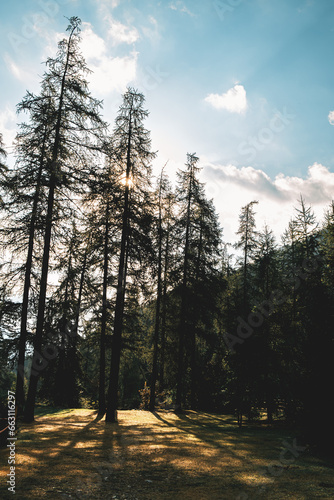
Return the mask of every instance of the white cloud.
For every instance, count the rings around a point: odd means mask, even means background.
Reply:
[[[175,2],[170,4],[169,7],[170,9],[184,13],[190,16],[191,17],[195,17],[195,14],[188,9],[181,1],[177,1]]]
[[[27,81],[30,81],[33,77],[32,78],[32,73],[27,70],[21,65],[16,64],[12,58],[7,54],[7,53],[3,56],[8,69],[13,76],[18,80],[21,82],[27,83]]]
[[[136,28],[127,26],[109,16],[109,21],[110,27],[108,33],[111,39],[112,45],[117,45],[121,43],[131,44],[137,41],[139,37],[139,34]]]
[[[90,24],[89,23],[85,23],[84,29],[82,33],[82,38],[80,46],[82,52],[85,58],[90,60],[94,59],[98,60],[105,56],[107,51],[105,42],[102,38],[95,34]]]
[[[206,183],[207,194],[214,199],[224,230],[224,237],[226,242],[235,242],[239,223],[238,218],[241,207],[253,200],[260,200],[256,208],[256,214],[257,227],[261,230],[265,222],[274,232],[278,241],[288,225],[289,221],[294,215],[294,207],[298,206],[298,199],[303,196],[307,204],[311,205],[319,221],[323,218],[324,210],[328,208],[333,198],[334,186],[334,173],[330,172],[328,168],[318,163],[309,166],[306,178],[294,176],[288,176],[282,173],[271,179],[264,171],[249,167],[237,167],[233,165],[223,165],[219,166],[206,163],[203,170],[203,179]]]
[[[107,48],[104,40],[95,33],[89,23],[85,23],[84,29],[82,33],[82,38],[81,49],[88,66],[94,72],[87,77],[90,83],[90,89],[94,92],[104,95],[109,93],[115,90],[123,93],[129,83],[135,79],[137,66],[137,52],[131,52],[130,55],[122,57],[113,57],[108,54]]]
[[[93,72],[87,76],[90,86],[90,90],[102,96],[108,94],[113,91],[124,92],[129,83],[135,79],[137,66],[137,53],[133,51],[127,55],[122,57],[113,57],[107,47],[106,41],[95,33],[92,26],[89,22],[83,22],[82,27],[80,48],[88,67]],[[105,18],[110,27],[108,33],[111,38],[111,43],[113,46],[121,43],[131,43],[138,39],[138,32],[133,28],[128,28],[117,21],[114,21],[111,16],[106,14]],[[64,34],[52,32],[45,35],[48,54],[55,53],[57,44],[64,36]]]
[[[0,132],[3,136],[4,145],[6,150],[11,147],[16,135],[17,129],[17,116],[12,108],[7,105],[0,113]]]
[[[308,167],[308,172],[305,179],[297,176],[288,176],[282,173],[278,174],[273,181],[263,170],[250,167],[237,167],[233,165],[226,165],[217,167],[210,165],[205,168],[211,173],[210,176],[216,180],[235,185],[239,187],[249,189],[267,199],[279,202],[284,201],[290,202],[297,198],[300,193],[307,197],[310,203],[315,204],[322,204],[324,200],[331,200],[334,192],[334,173],[330,172],[328,168],[318,163],[315,163]]]
[[[97,0],[97,5],[100,18],[103,20],[103,24],[108,27],[108,41],[114,46],[125,43],[126,44],[133,44],[138,40],[140,36],[138,30],[133,26],[128,25],[122,23],[113,17],[113,15],[111,11],[119,6],[121,2],[120,0]],[[84,26],[91,23],[83,23]]]
[[[141,30],[144,36],[150,40],[152,44],[156,44],[159,42],[160,38],[160,32],[158,22],[154,17],[150,15],[148,18],[149,23],[147,26],[143,26],[142,25]]]
[[[110,9],[114,9],[118,7],[120,3],[120,0],[95,0],[95,3],[99,5],[99,6],[104,8],[105,7],[107,6],[112,8]]]
[[[204,100],[217,109],[224,109],[232,113],[238,113],[240,114],[245,112],[247,108],[247,102],[246,91],[242,84],[236,84],[224,94],[209,94]]]
[[[328,120],[331,125],[334,125],[334,111],[330,111],[328,115]]]
[[[151,15],[149,17],[149,22],[154,25],[157,25],[158,23],[156,19]]]

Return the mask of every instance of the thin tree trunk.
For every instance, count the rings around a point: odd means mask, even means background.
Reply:
[[[159,196],[159,200],[158,243],[158,261],[157,284],[156,310],[155,317],[154,344],[153,356],[152,371],[151,385],[150,390],[150,395],[149,410],[153,412],[155,408],[155,399],[156,383],[158,376],[158,355],[159,341],[160,319],[161,288],[162,260],[162,224],[161,205],[162,183],[162,173],[161,175]]]
[[[42,366],[41,352],[44,317],[46,297],[47,281],[50,247],[53,209],[54,199],[54,194],[56,182],[54,174],[50,181],[50,188],[48,200],[48,210],[46,222],[46,229],[44,243],[44,247],[39,297],[37,323],[34,341],[34,346],[33,363],[30,376],[29,386],[24,416],[24,422],[32,422],[34,419],[34,411],[38,380]]]
[[[72,399],[71,406],[77,406],[78,402],[77,392],[76,387],[76,378],[79,371],[77,356],[78,329],[81,306],[82,296],[85,277],[87,265],[87,256],[88,250],[90,243],[90,238],[85,250],[80,277],[78,296],[75,313],[74,324],[69,333],[69,357],[68,355],[71,381],[72,385],[71,390]],[[74,296],[74,290],[73,293]]]
[[[61,335],[61,344],[59,352],[57,370],[55,376],[55,400],[56,406],[68,406],[68,395],[71,382],[68,378],[69,373],[67,360],[66,359],[66,346],[65,335]],[[60,324],[60,329],[61,333],[68,332],[69,318],[69,284],[72,268],[72,261],[73,239],[70,243],[69,254],[64,299],[64,306],[63,315]]]
[[[76,309],[75,320],[72,337],[73,337],[74,343],[75,345],[77,338],[79,321],[81,305],[82,296],[85,277],[87,264],[87,258],[88,250],[90,243],[90,237],[85,251],[80,278],[78,297]]]
[[[191,343],[190,341],[191,353],[190,360],[191,378],[190,399],[191,409],[195,410],[197,405],[196,398],[197,379],[196,374],[196,352],[197,348],[196,341],[196,332],[197,312],[196,308],[193,312],[193,320],[191,330]],[[200,237],[198,249],[197,261],[196,266],[195,285],[197,285],[199,280],[200,266],[201,258],[202,254],[203,238],[203,221],[201,216],[200,229]]]
[[[100,347],[100,364],[99,387],[99,416],[102,417],[105,413],[106,409],[105,386],[105,338],[106,334],[107,312],[107,296],[108,274],[108,264],[109,234],[109,202],[108,200],[106,210],[105,232],[104,241],[104,254],[103,277],[103,286],[102,309],[101,324]]]
[[[162,303],[161,326],[161,340],[160,361],[160,365],[159,384],[160,390],[164,390],[165,381],[164,372],[165,360],[166,338],[166,329],[167,307],[167,276],[169,261],[169,232],[170,228],[168,223],[166,238],[165,254],[164,263],[164,277],[162,297]]]
[[[21,318],[20,332],[18,352],[18,363],[16,385],[16,400],[18,416],[22,415],[24,410],[25,397],[24,392],[24,370],[25,354],[27,334],[27,321],[28,317],[29,295],[31,279],[31,275],[33,255],[35,229],[37,214],[37,209],[40,195],[41,185],[41,179],[44,163],[44,158],[46,134],[45,133],[42,151],[42,156],[37,177],[35,194],[34,195],[32,213],[29,228],[29,235],[28,250],[25,268],[25,275],[23,296]]]
[[[243,316],[246,317],[247,313],[247,309],[248,287],[247,277],[248,253],[248,210],[250,209],[247,209],[246,231],[245,237],[244,254],[244,258],[243,275],[244,279],[243,288]]]
[[[106,418],[106,422],[117,422],[118,392],[119,373],[121,349],[121,342],[123,322],[127,267],[127,261],[129,210],[129,182],[131,171],[131,158],[132,114],[130,109],[128,141],[127,148],[127,161],[126,176],[122,230],[120,255],[117,286],[113,336],[112,345],[110,375]]]
[[[108,398],[106,420],[108,422],[117,422],[118,392],[119,369],[120,363],[121,343],[124,309],[125,286],[126,272],[125,266],[126,258],[127,226],[128,218],[127,213],[128,207],[124,211],[122,236],[121,243],[121,250],[119,266],[118,279],[115,310],[114,329],[112,341],[111,364],[110,371],[110,379],[108,393]]]
[[[187,298],[188,291],[187,287],[188,277],[189,241],[190,235],[190,212],[192,196],[192,192],[193,172],[191,172],[188,197],[187,210],[187,217],[184,254],[183,277],[181,292],[181,305],[179,329],[178,361],[177,373],[176,400],[175,412],[182,412],[183,387],[184,365],[184,352],[185,334],[186,324]]]

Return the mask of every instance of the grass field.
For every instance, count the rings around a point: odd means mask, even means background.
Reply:
[[[95,411],[82,409],[57,411],[43,410],[37,417],[34,424],[20,424],[16,448],[16,499],[63,499],[164,500],[213,499],[239,500],[262,499],[308,499],[334,499],[334,461],[323,459],[312,455],[292,430],[275,425],[270,427],[263,424],[246,425],[242,430],[238,428],[233,417],[194,412],[188,412],[178,416],[168,411],[159,411],[154,414],[143,411],[119,411],[119,424],[106,424],[104,420],[97,420]],[[13,494],[7,491],[6,476],[9,472],[8,449],[0,449],[0,499],[13,498]]]

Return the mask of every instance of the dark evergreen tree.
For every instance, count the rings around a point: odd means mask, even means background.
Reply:
[[[10,221],[3,232],[5,245],[18,254],[26,252],[25,265],[21,267],[24,279],[17,369],[16,398],[19,416],[23,412],[24,402],[24,368],[27,337],[28,331],[29,303],[32,281],[36,272],[37,254],[41,240],[42,232],[45,225],[45,215],[44,211],[46,186],[49,180],[48,162],[50,158],[50,143],[52,131],[53,107],[52,99],[46,96],[36,97],[28,93],[18,106],[18,112],[28,112],[30,119],[29,123],[20,124],[21,131],[17,134],[15,146],[16,152],[16,163],[15,167],[8,176],[6,185],[7,199],[6,211]]]
[[[151,150],[151,144],[149,132],[145,129],[143,123],[149,112],[143,109],[144,97],[141,93],[129,88],[123,97],[123,101],[118,114],[112,140],[112,159],[119,172],[119,181],[123,186],[123,196],[120,202],[120,207],[122,218],[121,238],[117,278],[117,285],[113,334],[106,420],[108,422],[116,422],[117,416],[119,371],[122,346],[122,333],[124,318],[125,296],[127,285],[128,266],[132,264],[134,273],[136,264],[144,259],[145,251],[148,252],[151,247],[149,243],[151,217],[149,208],[150,164],[155,155]]]
[[[119,173],[114,164],[106,159],[103,168],[98,169],[98,175],[90,183],[90,189],[85,198],[85,204],[88,216],[86,223],[87,229],[91,234],[94,257],[92,262],[95,274],[100,274],[102,269],[101,283],[96,283],[100,290],[97,296],[101,306],[94,312],[101,317],[99,347],[100,351],[99,374],[99,415],[104,416],[106,409],[106,350],[107,336],[110,330],[109,325],[111,318],[111,288],[114,284],[115,279],[113,271],[116,264],[116,249],[120,239],[121,221],[119,205],[121,201],[123,192],[119,182]]]
[[[257,237],[254,206],[259,201],[253,201],[242,207],[239,217],[239,228],[237,232],[241,239],[235,244],[236,248],[242,250],[241,285],[241,302],[238,308],[240,313],[236,319],[234,328],[236,331],[244,329],[251,333],[251,328],[247,323],[247,319],[253,305],[251,298],[252,281],[250,276],[251,270],[251,264],[253,261],[257,244]],[[240,343],[237,347],[237,353],[234,361],[235,381],[235,395],[238,417],[239,426],[241,426],[243,414],[247,413],[250,415],[252,404],[252,385],[248,376],[251,360],[249,350],[250,340]]]
[[[158,353],[161,328],[161,310],[162,288],[162,267],[163,251],[162,204],[163,200],[162,200],[164,185],[166,189],[166,180],[163,176],[163,170],[162,168],[158,188],[158,198],[157,202],[158,206],[157,225],[157,287],[156,296],[155,319],[153,342],[153,354],[152,369],[150,393],[149,409],[153,412],[155,408],[156,385],[158,377]]]
[[[34,350],[33,363],[36,369],[31,371],[25,413],[25,421],[33,421],[38,378],[42,364],[41,351],[43,336],[44,316],[45,310],[52,230],[54,223],[55,194],[60,192],[62,187],[73,187],[84,182],[87,171],[83,172],[77,165],[74,169],[70,154],[75,154],[76,162],[80,157],[82,166],[86,165],[87,157],[83,154],[83,162],[79,151],[89,150],[95,146],[96,135],[104,129],[105,125],[102,121],[99,114],[100,102],[92,98],[88,90],[87,83],[84,77],[88,70],[79,50],[80,32],[81,21],[77,18],[72,17],[68,27],[69,37],[59,42],[59,50],[56,58],[46,60],[49,71],[45,73],[42,83],[42,96],[52,98],[54,102],[53,138],[50,147],[50,176],[48,186],[47,204],[43,251],[36,330],[34,341]]]
[[[185,401],[193,408],[198,406],[208,393],[204,383],[205,377],[205,367],[209,361],[212,352],[208,346],[214,342],[215,335],[213,327],[217,303],[218,265],[220,252],[221,232],[216,214],[212,202],[206,199],[203,185],[198,178],[199,173],[198,158],[194,155],[188,154],[186,169],[180,172],[177,193],[178,208],[179,212],[176,223],[176,230],[177,244],[181,251],[175,269],[176,284],[179,291],[180,303],[180,313],[178,331],[178,356],[176,380],[176,411],[180,411]],[[202,356],[205,351],[207,358]]]
[[[171,277],[173,270],[173,266],[175,253],[175,244],[176,238],[174,238],[175,232],[175,219],[174,214],[176,203],[175,196],[169,183],[166,186],[166,188],[163,221],[164,221],[163,240],[162,265],[163,269],[162,273],[161,308],[161,325],[160,348],[159,388],[162,392],[165,388],[165,377],[166,369],[171,367],[171,363],[166,361],[167,359],[168,341],[168,330],[167,326],[169,313],[170,303],[169,299],[170,295],[170,291],[173,283]]]
[[[258,245],[254,265],[254,276],[256,295],[256,301],[254,311],[262,316],[262,320],[254,334],[252,345],[252,351],[249,353],[252,360],[252,372],[249,374],[253,381],[254,391],[254,399],[257,405],[263,405],[267,411],[268,422],[273,422],[273,413],[277,408],[277,404],[280,396],[279,387],[280,373],[278,357],[279,343],[278,335],[279,331],[276,324],[278,308],[275,299],[275,294],[280,287],[279,270],[279,264],[275,239],[272,231],[265,225],[263,231],[258,234]]]
[[[210,384],[204,383],[207,379],[207,366],[210,364],[217,345],[217,332],[214,325],[217,314],[218,301],[217,297],[220,291],[220,284],[219,265],[221,257],[221,230],[216,212],[212,202],[207,200],[203,192],[198,201],[198,205],[195,215],[195,230],[193,234],[194,256],[194,265],[190,277],[190,336],[189,341],[190,373],[190,405],[192,409],[196,409],[200,406],[204,408],[210,402]]]
[[[180,294],[181,298],[180,313],[178,332],[178,356],[176,386],[176,412],[181,411],[184,397],[185,355],[185,341],[188,335],[188,321],[187,312],[189,304],[189,269],[190,253],[191,249],[190,245],[192,225],[193,220],[192,217],[193,209],[201,193],[202,187],[198,179],[199,168],[197,165],[199,158],[194,154],[187,153],[187,158],[186,169],[178,173],[179,180],[177,193],[180,213],[179,225],[180,229],[180,240],[184,241],[182,252],[180,284]]]
[[[255,220],[255,216],[254,205],[258,203],[258,201],[252,201],[242,208],[239,218],[239,228],[236,234],[240,235],[240,239],[235,248],[242,250],[243,270],[243,279],[242,284],[243,296],[242,311],[243,315],[247,314],[250,305],[249,298],[250,287],[249,278],[249,264],[252,260],[257,244],[257,233],[255,229],[256,225]]]

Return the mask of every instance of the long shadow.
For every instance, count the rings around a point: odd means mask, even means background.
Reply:
[[[55,471],[57,467],[59,458],[63,455],[65,463],[68,451],[73,449],[78,443],[87,444],[93,438],[89,435],[93,429],[100,430],[98,437],[98,451],[94,450],[87,476],[74,478],[76,483],[63,492],[50,490],[46,491],[45,495],[54,498],[76,498],[82,500],[87,500],[91,498],[104,498],[108,499],[123,494],[125,483],[135,492],[133,497],[131,491],[127,491],[126,496],[127,500],[134,498],[147,500],[158,493],[162,499],[167,484],[171,495],[184,487],[191,488],[201,488],[208,480],[207,474],[198,473],[196,478],[172,464],[156,463],[148,453],[144,462],[138,451],[132,452],[133,445],[137,442],[141,432],[142,425],[132,425],[122,428],[117,424],[100,427],[97,416],[78,431],[72,428],[75,423],[71,422],[72,426],[62,436],[71,438],[69,442],[57,450],[53,457],[43,455],[43,463],[39,465],[38,471],[34,472],[19,485],[21,499],[32,498],[29,492],[37,486],[39,478]],[[144,434],[148,443],[153,443],[159,436],[160,432],[149,432]],[[52,425],[51,421],[35,423],[40,427]],[[180,447],[175,444],[169,447],[176,450]],[[166,438],[165,434],[161,433],[162,437]],[[219,498],[224,498],[219,492]],[[65,422],[58,424],[64,426]]]
[[[165,419],[160,415],[156,412],[153,413],[153,415],[159,420],[169,427],[176,428],[187,435],[191,434],[197,439],[216,448],[216,449],[223,450],[230,455],[242,461],[247,462],[247,459],[246,459],[236,452],[235,452],[225,445],[218,442],[215,438],[204,437],[202,432],[195,428],[200,427],[220,435],[224,433],[229,435],[231,437],[235,436],[233,430],[225,430],[211,424],[207,425],[199,422],[195,422],[184,414],[177,414],[177,417],[187,425],[178,425],[174,422],[172,423]],[[237,434],[238,429],[234,430]]]
[[[156,425],[148,424],[152,429],[147,429],[147,424],[137,424],[122,426],[115,432],[113,449],[118,447],[117,464],[115,468],[113,459],[107,467],[109,474],[105,477],[106,483],[102,482],[105,494],[102,498],[113,498],[108,496],[106,490],[111,483],[112,493],[118,498],[134,499],[149,500],[169,500],[170,498],[182,500],[186,498],[218,500],[231,500],[231,494],[225,495],[219,481],[214,473],[201,470],[200,463],[195,472],[192,468],[182,469],[179,465],[172,463],[176,457],[182,460],[198,461],[197,450],[192,444],[189,450],[189,442],[182,445],[175,439],[179,434],[180,430],[187,434],[189,433],[165,419],[158,413],[154,411],[153,416],[166,427],[171,428],[171,433],[166,433],[163,429],[155,430]],[[242,483],[235,479],[234,484],[236,497],[243,487]],[[216,484],[214,493],[211,489],[209,498],[206,489],[208,482]],[[134,497],[129,491],[125,492],[124,485],[127,484],[132,489]],[[148,449],[143,453],[140,448],[144,443]],[[151,445],[155,448],[152,452],[148,451]],[[103,467],[107,465],[102,463],[102,471],[108,472]],[[174,459],[169,460],[171,452]],[[160,439],[162,446],[159,450]],[[145,433],[141,435],[144,427]]]
[[[81,424],[73,421],[68,423],[65,419],[57,422],[57,415],[54,415],[56,420],[39,421],[38,417],[33,423],[22,426],[23,435],[22,436],[23,440],[30,440],[31,434],[34,434],[36,440],[48,439],[49,446],[45,449],[40,447],[33,450],[29,451],[29,459],[38,459],[38,470],[34,472],[20,482],[19,465],[17,467],[17,490],[20,500],[30,499],[33,498],[29,492],[38,482],[39,477],[44,474],[49,474],[52,478],[53,466],[59,457],[66,454],[80,443],[84,443],[91,440],[91,430],[95,428],[101,419],[99,415],[78,430],[75,428]],[[59,436],[53,435],[43,435],[43,431],[39,432],[44,427],[52,426],[61,428]],[[59,495],[59,492],[54,492],[51,487],[51,491],[44,498],[72,498],[69,496],[65,496]],[[12,493],[6,496],[6,492],[1,492],[3,498],[12,498]],[[18,436],[17,447],[19,453],[20,440],[20,436]],[[70,440],[64,447],[61,443],[67,440],[67,436]],[[54,450],[52,456],[49,454]],[[41,417],[45,417],[45,412]],[[70,413],[67,418],[71,417]]]
[[[171,422],[165,413],[153,412],[153,417],[164,426],[154,424],[154,419],[139,420],[132,422],[128,419],[117,424],[105,425],[97,415],[86,423],[81,420],[75,422],[74,418],[68,422],[55,418],[60,429],[59,435],[47,432],[43,433],[43,426],[53,425],[52,419],[36,423],[36,426],[25,426],[25,432],[31,430],[34,434],[28,438],[45,439],[43,447],[30,454],[35,458],[42,457],[42,462],[34,466],[30,474],[17,485],[18,497],[23,500],[33,498],[32,492],[39,489],[39,497],[54,500],[62,499],[97,500],[119,498],[146,500],[181,500],[185,498],[221,500],[235,500],[242,492],[250,496],[242,498],[253,498],[254,488],[244,481],[242,473],[257,469],[252,462],[262,458],[268,451],[263,451],[256,440],[261,436],[255,432],[246,435],[238,429],[220,419],[224,425],[214,423],[210,415],[200,416],[183,414]],[[197,446],[196,441],[182,440],[182,435],[192,436],[205,445]],[[232,467],[216,465],[217,460],[223,460],[225,465],[234,459],[238,459]],[[206,450],[205,443],[217,451],[201,456],[201,450]],[[300,493],[307,495],[306,487],[299,483]],[[268,460],[276,459],[279,452],[274,451]],[[249,459],[241,454],[246,448],[249,452]],[[51,485],[46,487],[46,479],[53,477]],[[275,443],[276,437],[271,435],[269,440]],[[271,495],[257,498],[277,498]],[[61,476],[62,467],[68,467]],[[40,491],[42,484],[44,489],[42,495]],[[204,421],[209,416],[209,422]],[[206,496],[210,490],[210,497]]]

